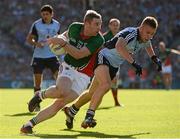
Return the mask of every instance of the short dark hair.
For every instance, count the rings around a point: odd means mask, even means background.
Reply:
[[[120,24],[120,20],[116,18],[112,18],[109,20],[109,24],[113,23],[114,22],[118,22],[118,24]]]
[[[51,5],[44,5],[42,6],[40,11],[43,12],[44,11],[48,11],[51,15],[53,13],[53,9]]]
[[[90,21],[94,19],[92,18],[96,18],[101,19],[101,15],[95,11],[93,10],[87,10],[87,11],[84,17],[84,23],[86,21]]]
[[[142,25],[146,24],[155,29],[157,29],[158,25],[157,19],[156,18],[151,16],[146,16],[148,17],[145,17],[141,24]]]

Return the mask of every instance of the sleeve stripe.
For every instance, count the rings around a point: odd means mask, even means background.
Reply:
[[[137,33],[134,31],[132,33],[128,34],[125,38],[126,41],[128,42],[133,38],[135,37]]]

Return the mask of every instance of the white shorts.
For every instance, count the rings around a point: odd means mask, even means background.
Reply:
[[[163,64],[162,69],[162,73],[172,73],[172,66],[171,65],[167,66],[164,66]]]
[[[65,77],[69,78],[72,82],[72,86],[71,89],[77,93],[79,95],[84,92],[87,88],[90,82],[90,77],[83,73],[79,72],[73,67],[69,65],[64,62],[63,61],[62,66],[63,67],[62,71],[59,76],[61,77]]]

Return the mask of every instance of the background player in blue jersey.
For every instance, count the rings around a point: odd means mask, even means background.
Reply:
[[[49,68],[52,72],[55,79],[56,79],[58,74],[59,64],[57,57],[51,52],[49,47],[48,45],[44,45],[42,42],[46,40],[47,38],[52,37],[60,33],[60,23],[54,19],[53,18],[53,10],[52,6],[48,5],[44,5],[41,9],[41,18],[36,21],[32,24],[31,28],[27,37],[27,42],[33,46],[34,46],[34,51],[31,65],[33,69],[34,87],[34,93],[40,90],[41,90],[41,83],[43,79],[43,74],[42,74],[45,68]],[[35,110],[35,111],[39,111],[40,110],[40,106],[38,105]]]
[[[132,56],[132,55],[137,53],[141,48],[145,48],[149,56],[152,60],[157,66],[157,70],[160,71],[162,69],[160,60],[157,57],[154,52],[151,44],[151,40],[154,35],[156,32],[158,25],[158,24],[157,20],[153,17],[146,17],[142,22],[140,26],[138,27],[132,27],[126,28],[115,35],[115,37],[105,44],[106,47],[102,49],[101,50],[98,54],[97,59],[97,64],[94,73],[95,75],[90,87],[89,92],[84,93],[84,94],[79,97],[78,101],[70,107],[65,109],[65,113],[71,124],[73,125],[73,119],[75,115],[78,111],[80,107],[87,103],[90,99],[90,104],[85,117],[85,120],[83,121],[81,126],[84,128],[90,127],[94,127],[96,125],[96,121],[93,118],[95,114],[95,110],[97,109],[101,102],[103,97],[110,88],[111,86],[111,81],[115,76],[118,70],[118,68],[125,60],[129,62],[135,68],[136,74],[140,76],[142,73],[142,68],[135,60]]]

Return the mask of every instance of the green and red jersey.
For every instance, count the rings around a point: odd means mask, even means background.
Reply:
[[[72,67],[77,67],[81,69],[81,68],[86,67],[86,66],[89,62],[89,61],[95,52],[96,53],[99,48],[103,46],[104,40],[103,36],[99,33],[95,36],[88,37],[83,35],[82,32],[84,25],[83,23],[73,22],[69,27],[68,32],[69,42],[70,44],[78,49],[81,49],[83,47],[87,47],[91,54],[91,55],[88,56],[80,59],[77,59],[71,56],[70,54],[66,54],[64,58],[64,61],[68,64],[74,66]],[[86,74],[88,74],[87,72]]]
[[[161,52],[160,50],[159,57],[164,64],[166,66],[171,65],[170,55],[171,51],[171,49],[166,48],[164,52]]]
[[[107,41],[112,39],[114,36],[112,32],[110,31],[106,32],[103,34],[103,36],[105,40],[106,43]]]

